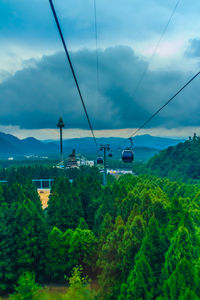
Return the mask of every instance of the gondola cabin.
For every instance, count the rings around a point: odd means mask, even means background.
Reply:
[[[122,154],[122,161],[126,163],[132,163],[134,159],[134,155],[132,150],[127,149],[123,151]]]
[[[108,157],[112,157],[113,156],[111,152],[110,154],[109,152]]]
[[[103,158],[102,157],[98,157],[97,160],[97,164],[103,164]]]

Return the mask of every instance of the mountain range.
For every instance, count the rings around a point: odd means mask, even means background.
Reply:
[[[17,155],[17,156],[21,155],[40,154],[54,153],[59,150],[58,149],[58,145],[51,143],[46,144],[32,137],[29,137],[24,139],[20,139],[10,134],[7,134],[0,132],[0,155],[8,156],[10,155],[14,156]]]
[[[59,141],[53,140],[41,141],[34,138],[30,137],[24,139],[20,139],[13,135],[0,132],[0,155],[3,156],[38,155],[44,155],[55,154],[59,153]],[[156,137],[149,135],[141,135],[135,137],[133,141],[133,145],[136,152],[141,151],[141,149],[147,153],[151,156],[161,150],[166,148],[170,146],[174,146],[183,140],[181,140],[168,138]],[[63,140],[63,153],[69,154],[74,147],[77,153],[87,154],[91,155],[97,152],[95,144],[93,138],[88,137],[86,138],[79,138],[69,139]],[[110,137],[112,138],[97,138],[98,145],[103,144],[109,144],[111,149],[114,154],[131,145],[128,139],[122,138]]]

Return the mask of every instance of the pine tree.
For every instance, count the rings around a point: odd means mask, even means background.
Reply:
[[[128,299],[132,300],[147,299],[149,300],[154,299],[154,295],[155,277],[147,259],[144,254],[140,256],[139,256],[136,262],[133,270],[131,271],[127,281],[127,289],[122,290],[122,292],[119,299]]]
[[[9,207],[5,200],[3,196],[3,191],[0,185],[0,295],[7,291],[11,291],[17,279],[17,275],[15,269],[16,259],[15,252],[16,248],[15,237],[14,231],[13,222],[15,211]]]
[[[101,275],[99,276],[100,290],[101,296],[105,299],[114,299],[119,292],[121,281],[122,274],[120,269],[121,267],[121,263],[122,257],[119,249],[121,244],[125,228],[122,218],[118,216],[115,221],[113,228],[115,229],[109,233],[107,237],[105,237],[105,241],[100,244],[101,248],[99,252],[99,257],[97,263],[97,267],[101,269]]]
[[[73,232],[70,228],[66,233],[63,233],[62,231],[55,227],[54,226],[48,237],[48,242],[46,251],[46,255],[47,259],[46,266],[48,277],[52,280],[60,281],[64,281],[64,275],[68,275],[70,274],[69,255],[68,257],[69,245],[69,238],[70,240],[73,234]]]
[[[191,262],[190,262],[185,258],[184,258],[177,264],[176,268],[170,276],[165,282],[163,287],[164,295],[169,299],[175,300],[178,299],[199,299],[196,294],[197,284],[197,279],[195,275],[196,275],[194,268]]]
[[[166,249],[166,241],[161,235],[157,220],[153,216],[149,222],[147,230],[140,249],[135,258],[135,265],[133,270],[128,278],[128,288],[131,292],[132,297],[136,291],[134,286],[138,287],[138,290],[141,290],[137,296],[143,299],[154,299],[151,297],[159,296],[161,289],[161,284],[160,280],[162,268],[164,261],[164,256]],[[147,274],[150,274],[148,279],[146,279],[146,273],[142,273],[147,271]],[[147,292],[149,292],[149,298],[142,298],[143,296],[147,297]],[[139,282],[142,282],[140,287]],[[135,299],[140,299],[138,298],[132,298]]]
[[[105,241],[109,233],[113,231],[114,226],[112,222],[112,218],[109,213],[106,213],[106,214],[102,223],[101,224],[99,232],[100,231],[101,240]]]
[[[198,257],[197,245],[193,245],[193,238],[190,234],[188,230],[184,226],[180,226],[176,232],[171,240],[171,244],[166,253],[165,258],[165,262],[163,272],[163,276],[165,280],[167,280],[175,269],[177,265],[181,259],[185,258],[190,261],[192,261]]]
[[[96,211],[98,207],[98,204],[96,200],[99,196],[101,192],[101,185],[97,177],[95,176],[88,175],[84,175],[79,177],[74,181],[73,186],[78,192],[80,200],[81,201],[84,213],[84,218],[88,225],[90,229],[92,229],[94,225],[94,216]]]
[[[94,232],[99,234],[100,232],[101,225],[104,219],[104,216],[108,213],[112,218],[115,216],[115,212],[114,199],[113,197],[111,188],[108,186],[106,186],[103,191],[101,196],[100,197],[99,201],[100,205],[98,209],[95,214],[94,221],[94,229],[93,227]]]
[[[84,215],[80,199],[76,190],[72,188],[69,181],[65,178],[59,178],[55,183],[53,190],[48,203],[47,213],[49,222],[52,227],[55,226],[64,232],[69,228],[76,228],[79,222],[79,218],[84,216]]]
[[[35,282],[35,276],[34,274],[30,272],[27,272],[25,273],[19,277],[17,286],[16,286],[15,290],[16,292],[9,298],[12,300],[26,300],[35,299],[39,289],[39,285]],[[39,298],[40,297],[36,298],[39,299]]]
[[[70,265],[72,266],[81,265],[85,268],[87,269],[91,269],[92,265],[91,263],[95,257],[96,245],[96,240],[95,236],[91,230],[85,230],[87,229],[81,230],[80,228],[76,228],[78,229],[74,230],[70,240],[70,247],[68,253],[70,261]]]
[[[16,212],[16,217],[14,227],[15,231],[16,253],[17,262],[16,263],[16,269],[18,272],[20,274],[27,271],[35,271],[37,278],[44,278],[45,254],[45,249],[47,241],[47,231],[45,219],[38,213],[36,207],[31,200],[25,199],[19,206]]]
[[[118,251],[121,258],[120,270],[122,279],[124,281],[126,280],[129,273],[132,269],[134,264],[134,259],[137,252],[139,251],[144,235],[145,228],[144,227],[144,221],[142,217],[143,216],[136,216],[132,222],[132,223],[127,223],[125,229],[122,240],[119,246],[118,247]],[[129,221],[130,222],[130,218]]]
[[[164,238],[161,234],[160,227],[159,229],[158,223],[155,217],[151,217],[146,233],[145,237],[142,244],[140,252],[141,250],[147,258],[147,259],[152,269],[154,275],[157,282],[158,284],[163,264],[165,260],[165,255],[164,257],[167,248],[167,244],[165,239]]]

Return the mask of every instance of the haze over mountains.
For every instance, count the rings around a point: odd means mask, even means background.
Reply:
[[[46,141],[40,141],[32,137],[29,137],[25,139],[20,139],[13,135],[0,132],[0,156],[8,156],[33,155],[44,154],[42,155],[54,154],[59,153],[59,141],[50,140]],[[173,139],[167,138],[156,137],[148,135],[143,135],[134,137],[134,148],[136,152],[141,151],[145,152],[147,156],[151,156],[159,151],[168,147],[173,146],[182,141],[182,140]],[[85,138],[77,138],[65,140],[63,141],[63,145],[64,153],[69,154],[74,147],[77,153],[88,154],[96,153],[96,148],[93,139],[89,137]],[[129,146],[129,140],[122,138],[111,137],[113,138],[97,138],[98,144],[105,143],[110,144],[113,153],[118,152],[125,147]]]

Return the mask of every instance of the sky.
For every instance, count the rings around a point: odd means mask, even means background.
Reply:
[[[200,0],[191,1],[179,0],[178,6],[162,39],[161,35],[178,0],[96,0],[97,28],[97,54],[96,49],[94,11],[94,0],[54,0],[55,6],[88,112],[96,137],[118,136],[127,138],[139,127],[162,105],[188,81],[200,69]],[[56,125],[61,115],[65,123],[64,138],[91,136],[86,119],[67,60],[65,56],[48,0],[0,0],[0,131],[13,134],[21,138],[32,136],[41,139],[58,139],[58,132]],[[139,133],[161,136],[186,138],[194,133],[200,134],[200,75],[172,102]],[[99,82],[97,82],[97,69],[96,54],[98,55],[99,75]],[[147,71],[141,83],[139,83],[146,69]],[[156,52],[152,57],[156,45],[158,45]]]

